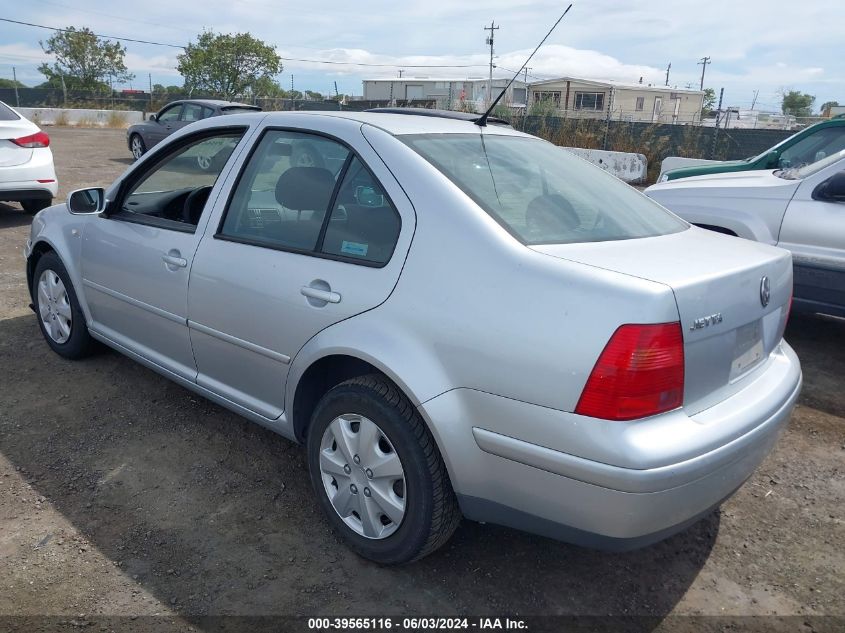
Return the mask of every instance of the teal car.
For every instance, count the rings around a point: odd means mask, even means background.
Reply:
[[[817,123],[798,132],[758,155],[744,160],[716,162],[673,169],[665,172],[659,177],[660,182],[689,177],[741,171],[792,168],[812,163],[845,149],[845,115],[840,115],[831,119]]]

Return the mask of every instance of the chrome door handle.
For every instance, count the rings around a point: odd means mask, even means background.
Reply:
[[[187,260],[183,258],[167,254],[162,256],[162,259],[167,265],[176,267],[185,268],[187,265]]]
[[[301,294],[306,297],[329,303],[339,303],[341,300],[341,296],[339,293],[327,290],[316,288],[309,286],[305,286],[301,288]]]

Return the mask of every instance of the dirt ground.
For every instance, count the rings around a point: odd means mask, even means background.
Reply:
[[[383,569],[348,552],[321,519],[308,479],[302,449],[173,384],[119,354],[107,351],[81,362],[67,362],[51,352],[42,339],[28,304],[22,252],[31,219],[14,206],[0,204],[0,616],[57,616],[54,626],[96,630],[99,616],[125,616],[143,630],[166,622],[205,631],[202,615],[382,616],[467,614],[480,615],[642,615],[653,629],[668,615],[791,616],[789,630],[825,630],[826,616],[845,616],[845,320],[815,316],[793,317],[786,335],[803,362],[805,385],[799,406],[777,448],[733,499],[688,531],[643,550],[621,554],[596,552],[494,526],[464,522],[446,548],[414,565]],[[131,163],[122,130],[49,129],[63,196],[79,186],[107,185]],[[18,620],[0,619],[0,629],[13,628]],[[684,628],[684,618],[669,619],[674,628]]]

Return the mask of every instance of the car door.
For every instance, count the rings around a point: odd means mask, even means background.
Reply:
[[[149,149],[178,129],[182,108],[182,104],[178,103],[165,108],[157,115],[156,120],[149,125],[145,137]]]
[[[217,182],[225,161],[216,169],[200,172],[190,154],[202,150],[204,145],[225,143],[230,157],[247,128],[215,128],[177,141],[161,159],[132,171],[120,186],[115,200],[109,203],[106,217],[95,218],[84,228],[81,255],[83,287],[92,318],[91,330],[185,379],[195,380],[196,369],[187,326],[187,290],[190,265],[209,216],[204,211],[207,199],[213,200],[219,191]]]
[[[322,120],[317,129],[334,133],[331,138],[311,129],[266,129],[233,185],[228,202],[215,212],[216,233],[209,228],[196,253],[189,290],[189,326],[198,370],[197,383],[270,420],[283,414],[285,385],[291,360],[309,339],[326,327],[379,305],[391,294],[399,275],[415,224],[413,210],[404,193],[361,134],[359,122],[311,116]]]
[[[834,155],[823,161],[832,163],[803,179],[787,208],[781,227],[778,245],[790,250],[793,254],[794,274],[794,297],[803,301],[810,307],[814,306],[821,310],[830,311],[830,307],[837,306],[845,315],[845,203],[825,200],[815,193],[823,183],[833,176],[845,170],[845,151],[840,151],[839,155],[844,157],[834,161]]]

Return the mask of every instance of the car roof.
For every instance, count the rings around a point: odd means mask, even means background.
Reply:
[[[172,105],[184,103],[193,103],[215,107],[231,106],[252,108],[257,107],[248,104],[215,99],[183,99],[170,102],[163,107],[166,107]]]
[[[265,112],[265,123],[283,125],[287,122],[301,121],[308,117],[330,117],[354,121],[377,127],[393,135],[432,134],[478,134],[483,130],[485,134],[533,137],[503,125],[488,125],[483,128],[468,120],[434,116],[430,114],[401,114],[385,112],[321,111],[310,111],[306,112]]]

